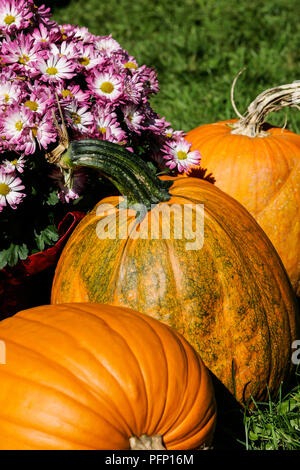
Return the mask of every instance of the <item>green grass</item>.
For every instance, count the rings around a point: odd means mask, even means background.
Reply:
[[[170,122],[173,128],[187,131],[201,124],[235,117],[230,100],[230,88],[235,75],[245,66],[246,70],[238,80],[235,92],[235,102],[240,112],[244,113],[252,100],[265,89],[300,79],[300,36],[299,25],[300,5],[299,0],[240,0],[182,0],[178,3],[167,0],[102,0],[71,0],[66,7],[59,8],[59,2],[47,2],[54,5],[54,19],[62,24],[70,23],[88,27],[91,32],[97,35],[111,34],[140,64],[145,64],[155,69],[159,77],[160,91],[152,100],[152,107]],[[242,436],[236,437],[230,426],[232,415],[228,412],[221,434],[225,432],[229,448],[234,440],[246,449],[300,449],[299,413],[300,389],[299,385],[284,398],[280,395],[277,400],[255,404],[254,409],[238,414],[238,426],[242,424]],[[295,109],[287,110],[288,128],[296,132],[300,132],[300,112]],[[286,115],[284,110],[269,116],[268,121],[276,125],[283,125]]]
[[[300,42],[299,23],[300,5],[298,0],[256,0],[235,2],[235,0],[182,0],[178,3],[167,0],[121,0],[71,0],[64,9],[54,5],[54,18],[61,23],[70,23],[88,27],[91,32],[98,35],[112,34],[115,39],[137,59],[139,64],[146,64],[157,70],[161,91],[152,101],[154,109],[169,120],[174,128],[188,130],[200,124],[235,117],[230,100],[230,89],[233,78],[246,65],[246,70],[239,79],[236,88],[236,104],[242,114],[254,98],[265,89],[300,79]],[[288,112],[288,127],[296,132],[300,129],[300,112],[294,109]],[[277,125],[284,124],[285,112],[271,115],[269,121]]]
[[[244,444],[247,450],[300,450],[300,386],[299,384],[283,397],[280,389],[279,395],[277,401],[272,401],[270,397],[268,403],[257,403],[253,400],[254,407],[253,410],[246,410],[244,418],[245,432],[245,439]]]

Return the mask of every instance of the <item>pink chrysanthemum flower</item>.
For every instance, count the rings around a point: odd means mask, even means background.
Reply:
[[[22,200],[25,196],[25,194],[20,192],[26,187],[22,183],[21,179],[13,174],[9,174],[5,172],[3,168],[0,168],[0,212],[9,204],[15,210],[17,206]]]
[[[133,76],[126,76],[124,79],[124,88],[126,99],[127,100],[137,105],[143,103],[144,99],[143,101],[144,87],[143,82],[141,82],[138,75],[134,74]]]
[[[35,44],[31,36],[25,35],[22,31],[15,39],[11,40],[3,41],[1,49],[1,55],[6,64],[12,64],[13,68],[17,71],[24,72],[29,71],[30,75],[32,64],[36,61],[41,60],[41,57],[45,57],[46,52],[41,50],[38,44]]]
[[[139,79],[143,84],[144,89],[144,93],[145,93],[147,97],[149,94],[155,94],[159,92],[159,87],[158,80],[156,72],[145,65],[140,66],[136,72],[137,76],[138,74]]]
[[[58,131],[55,127],[52,114],[50,111],[49,111],[44,114],[42,118],[36,126],[34,130],[34,133],[40,147],[47,149],[48,145],[52,142],[56,141],[58,135]]]
[[[122,68],[123,68],[130,71],[136,71],[138,68],[138,64],[134,57],[132,56],[127,56],[127,54],[125,54],[123,58],[121,60]]]
[[[27,2],[30,6],[32,11],[33,11],[33,16],[32,21],[37,24],[41,23],[49,27],[50,28],[56,27],[57,26],[56,22],[50,17],[52,16],[50,8],[43,5],[39,6],[39,7],[35,5],[34,0],[27,0]]]
[[[94,67],[98,67],[102,65],[106,60],[106,59],[101,56],[95,49],[93,45],[89,44],[85,46],[82,42],[78,44],[79,55],[77,56],[77,60],[81,68],[85,70],[89,70]]]
[[[64,41],[59,44],[51,43],[50,48],[51,53],[53,56],[57,56],[61,57],[63,56],[72,61],[80,57],[79,51],[76,45],[76,43],[72,42]]]
[[[74,172],[68,173],[63,173],[59,168],[55,168],[49,176],[55,181],[60,190],[58,196],[61,202],[69,203],[72,200],[77,199],[83,190],[86,182],[86,172],[82,169],[75,170]],[[72,188],[69,187],[72,186]]]
[[[41,79],[50,83],[72,78],[76,73],[76,67],[73,62],[63,56],[55,55],[51,55],[47,60],[41,59],[34,64],[36,69],[41,75]]]
[[[27,107],[29,109],[33,112],[39,114],[43,114],[50,108],[54,105],[55,101],[54,97],[49,90],[45,85],[41,85],[37,80],[35,82],[28,84],[29,92],[28,94],[24,96],[23,106]]]
[[[21,80],[16,80],[8,75],[2,74],[0,77],[0,104],[5,106],[10,105],[15,101],[19,101],[24,93],[24,85]]]
[[[120,126],[118,122],[116,113],[110,111],[108,107],[108,110],[97,105],[94,116],[95,124],[95,133],[97,137],[113,142],[117,143],[126,142],[126,134],[124,130]]]
[[[139,134],[141,134],[140,133],[142,129],[142,124],[145,118],[145,116],[142,108],[138,107],[138,106],[133,104],[129,104],[121,107],[122,110],[124,115],[124,120],[127,126],[130,130]]]
[[[89,110],[89,106],[82,106],[82,107],[73,101],[68,104],[65,108],[65,112],[67,120],[70,124],[72,128],[80,133],[90,133],[93,122],[93,115]]]
[[[60,30],[59,30],[58,26],[55,27],[50,29],[45,27],[43,24],[39,24],[37,28],[36,27],[32,33],[32,39],[33,37],[35,43],[41,48],[49,48],[49,46],[59,40],[61,36]]]
[[[22,156],[13,160],[9,160],[5,159],[3,162],[3,168],[5,172],[5,173],[9,174],[14,173],[17,171],[21,174],[24,170],[24,168],[26,161],[24,156]]]
[[[190,151],[191,144],[182,138],[181,140],[177,141],[169,141],[163,148],[162,150],[166,155],[163,157],[167,160],[166,165],[171,169],[176,168],[180,173],[188,169],[193,166],[199,165],[201,156],[198,150]]]
[[[91,92],[82,90],[78,84],[72,83],[74,84],[70,84],[66,87],[62,86],[64,85],[59,84],[56,90],[58,94],[60,101],[67,103],[73,100],[82,105],[83,104],[88,102],[90,98],[90,93]]]
[[[0,29],[2,32],[10,34],[14,31],[26,28],[28,26],[33,15],[29,8],[26,0],[0,0]]]
[[[94,74],[89,75],[86,80],[89,88],[93,94],[105,102],[114,102],[118,101],[121,97],[123,93],[123,83],[120,75],[115,74],[114,72],[109,70],[105,72],[96,70]]]
[[[13,105],[8,107],[4,115],[0,117],[1,132],[4,136],[10,146],[12,145],[15,146],[15,150],[20,151],[24,150],[26,154],[34,152],[29,150],[34,150],[35,144],[31,131],[33,124],[33,117],[32,112],[28,109],[17,105]]]
[[[87,30],[89,29],[85,27],[80,27],[76,25],[66,24],[65,24],[60,27],[61,29],[62,38],[65,39],[72,39],[76,41],[80,41],[84,43],[92,43],[94,40],[95,36]]]
[[[109,36],[96,36],[94,39],[94,45],[97,50],[102,54],[104,54],[109,57],[116,53],[117,52],[122,52],[122,49],[119,43],[114,39],[113,39],[111,35],[107,35]]]

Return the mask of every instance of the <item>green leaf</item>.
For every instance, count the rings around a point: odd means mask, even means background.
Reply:
[[[28,249],[26,245],[24,244],[20,245],[16,245],[12,243],[11,243],[8,249],[0,251],[0,269],[2,269],[8,265],[12,267],[12,266],[16,265],[19,260],[23,260],[27,258],[28,256]]]
[[[39,250],[42,251],[44,250],[46,245],[53,245],[53,243],[57,241],[59,237],[59,235],[55,226],[54,225],[50,225],[43,230],[38,234],[35,230],[34,232],[36,244]]]
[[[47,201],[46,199],[46,204],[49,205],[53,205],[53,206],[57,204],[59,201],[58,194],[57,196],[57,191],[55,190],[53,191],[49,194]]]

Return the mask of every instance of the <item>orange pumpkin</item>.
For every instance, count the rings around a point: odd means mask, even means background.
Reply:
[[[300,83],[296,82],[290,85],[286,85],[265,91],[249,106],[247,115],[238,120],[234,119],[200,126],[188,132],[186,137],[192,144],[192,150],[199,149],[202,156],[201,164],[208,167],[214,176],[218,187],[236,199],[248,209],[269,237],[280,256],[287,271],[294,289],[300,296],[300,140],[300,136],[287,130],[265,125],[265,120],[268,113],[286,106],[291,106],[300,102]],[[193,170],[189,173],[193,177]]]
[[[215,425],[216,413],[214,393],[210,376],[199,356],[180,334],[156,320],[129,309],[98,304],[67,304],[55,306],[43,306],[23,311],[0,323],[0,339],[6,346],[6,364],[0,365],[0,449],[117,449],[144,448],[191,449],[211,443]]]
[[[52,304],[88,301],[128,306],[156,318],[178,330],[198,352],[207,366],[228,389],[242,402],[250,397],[250,392],[258,400],[267,397],[266,384],[272,395],[276,394],[282,381],[287,380],[292,369],[290,348],[293,340],[299,337],[299,326],[297,322],[295,297],[280,259],[266,235],[243,206],[209,182],[194,178],[155,178],[137,157],[116,145],[107,142],[82,140],[72,143],[61,164],[95,167],[112,178],[131,202],[142,201],[148,210],[136,219],[136,210],[126,211],[118,197],[105,198],[79,224],[66,245],[58,263],[52,289]],[[162,232],[156,239],[149,234],[150,226],[165,231],[170,208],[174,215],[170,220],[170,237],[166,238]],[[182,223],[181,214],[189,208],[193,216],[185,224],[182,238],[174,236]],[[193,225],[197,223],[197,213],[201,215],[201,204],[204,204],[204,241],[201,229],[195,231]],[[99,229],[108,223],[106,237],[99,238]],[[192,249],[191,245],[197,238],[200,245]]]

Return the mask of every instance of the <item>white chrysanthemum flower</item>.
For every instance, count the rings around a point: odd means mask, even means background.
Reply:
[[[86,133],[90,131],[91,126],[93,123],[93,115],[89,110],[89,106],[82,106],[73,101],[65,107],[66,114],[67,118],[69,118],[71,122],[71,126],[78,131],[82,133]]]
[[[167,143],[162,150],[165,153],[164,158],[167,160],[166,165],[171,169],[177,168],[178,172],[182,172],[187,170],[193,166],[199,165],[201,156],[198,150],[190,151],[191,144],[184,139],[174,140]]]
[[[94,44],[95,48],[101,53],[106,54],[104,55],[110,56],[114,53],[118,51],[123,50],[122,49],[119,43],[110,35],[108,36],[99,36],[95,38]]]
[[[47,60],[41,59],[35,65],[39,72],[43,74],[42,78],[47,81],[52,82],[58,81],[62,79],[69,79],[73,77],[76,73],[74,63],[64,56],[55,55],[51,55]]]
[[[7,174],[4,170],[0,170],[0,212],[9,204],[14,210],[17,206],[26,194],[19,192],[25,188],[20,178],[12,174]]]
[[[123,84],[120,77],[112,72],[102,72],[96,71],[95,75],[87,78],[87,82],[89,83],[89,87],[92,92],[99,97],[104,99],[105,101],[109,101],[113,102],[119,99],[123,92]]]

